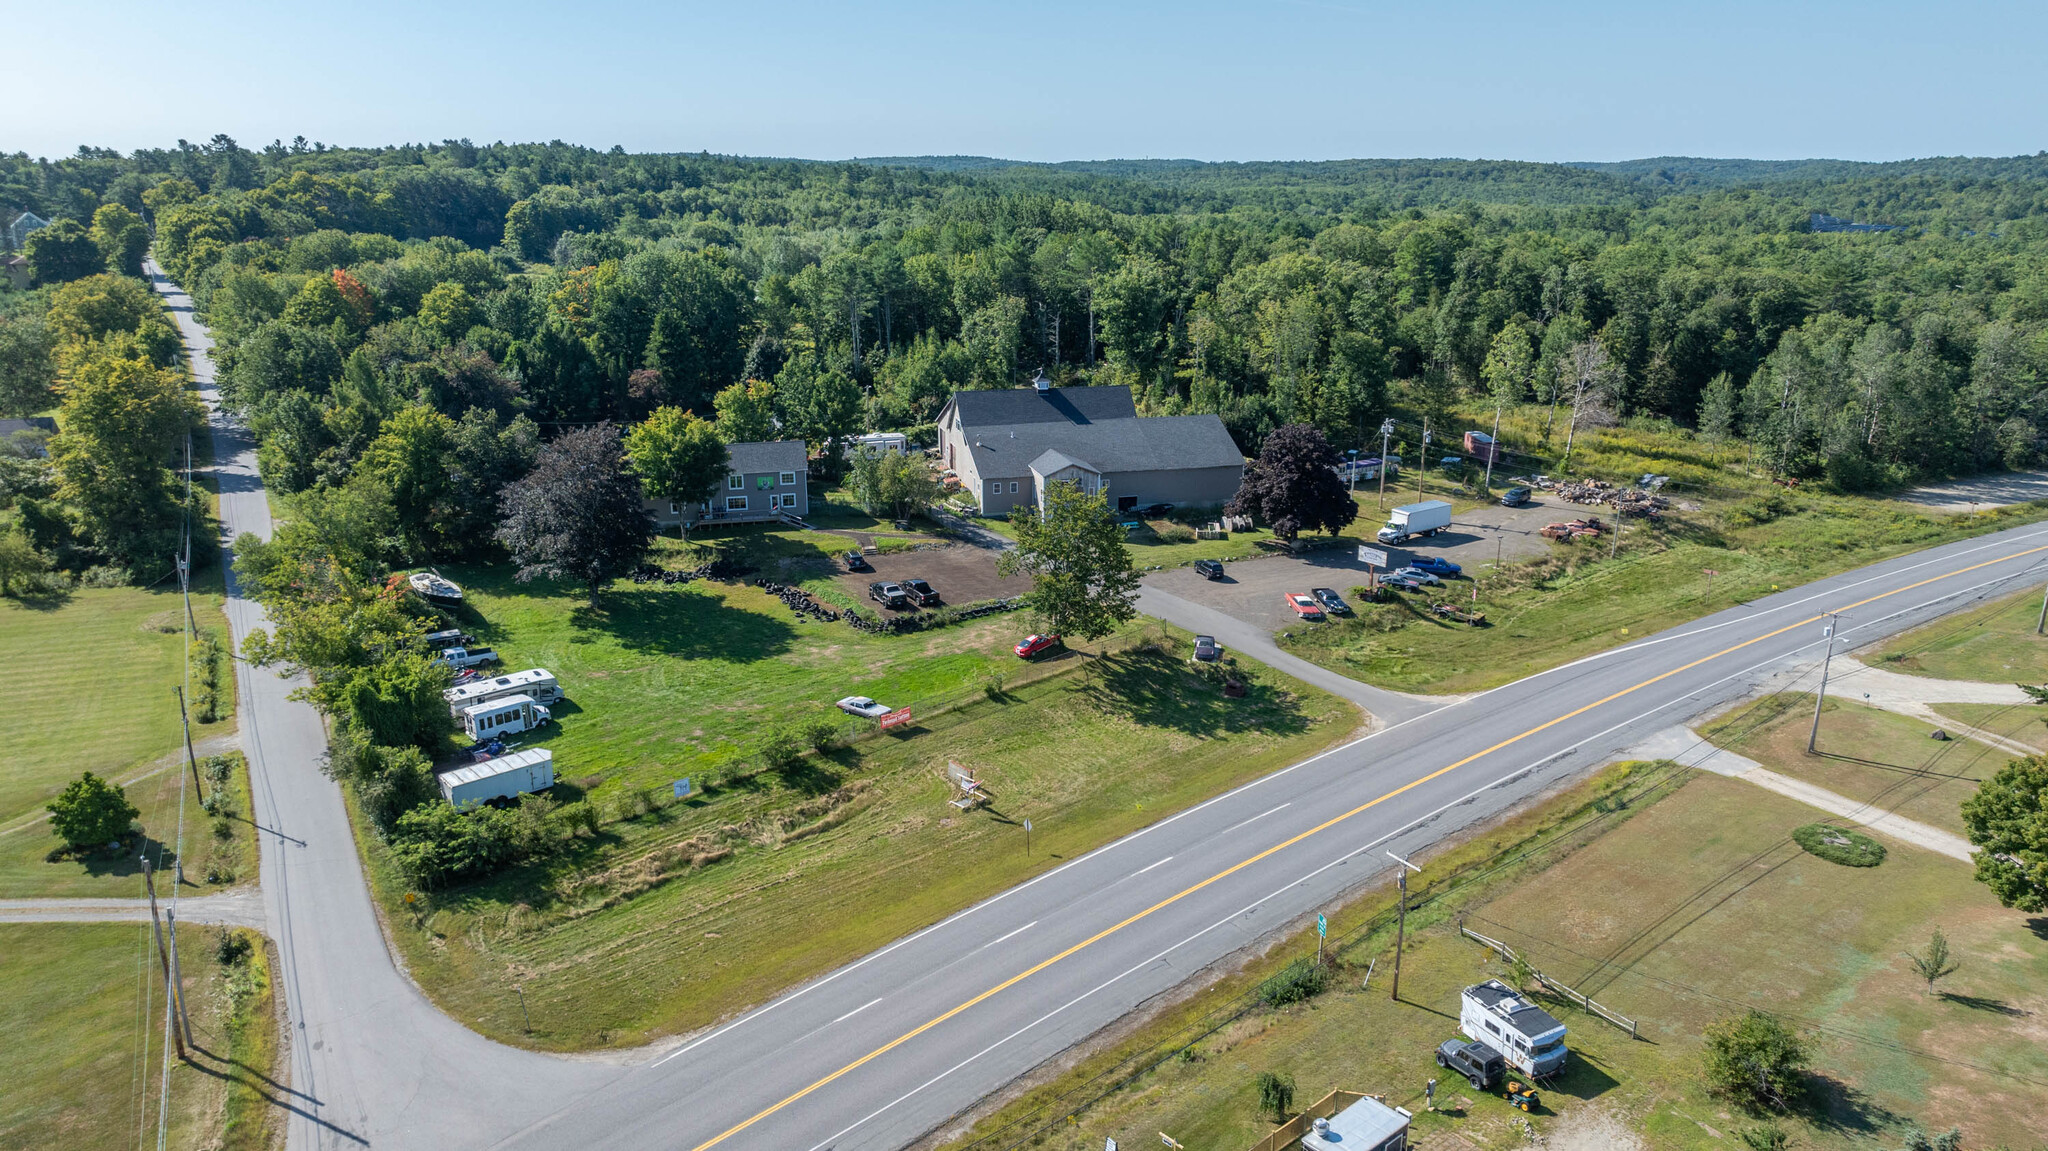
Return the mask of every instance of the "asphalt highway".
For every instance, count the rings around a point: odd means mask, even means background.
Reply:
[[[293,1148],[778,1148],[811,1151],[904,1147],[1027,1071],[1247,945],[1305,922],[1391,869],[1386,851],[1405,855],[1513,808],[1652,734],[1743,696],[1770,673],[1819,662],[1828,611],[1839,611],[1838,652],[2048,578],[2048,525],[2018,528],[1913,554],[1743,605],[1579,662],[1416,716],[1151,825],[684,1042],[607,1059],[559,1059],[491,1044],[432,1007],[405,977],[385,945],[337,788],[319,772],[325,736],[317,713],[288,695],[296,684],[263,669],[241,667],[242,729],[262,835],[262,884],[291,1036],[290,1085],[277,1089]],[[217,415],[214,430],[226,534],[269,531],[270,518],[245,431]],[[199,382],[212,398],[208,341],[181,292],[158,279],[190,345]],[[228,611],[237,642],[263,621],[260,608],[231,586]]]

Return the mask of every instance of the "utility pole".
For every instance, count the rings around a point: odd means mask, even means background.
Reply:
[[[1618,545],[1625,523],[1620,506],[1617,503],[1615,518],[1615,531],[1611,543],[1610,560],[1614,559],[1618,553]]]
[[[1348,491],[1355,493],[1355,483],[1356,479],[1358,450],[1352,449],[1347,452],[1349,458],[1349,482]]]
[[[1389,466],[1387,456],[1394,427],[1394,421],[1391,417],[1384,420],[1381,429],[1383,443],[1379,469],[1379,506],[1384,509],[1387,470]]]
[[[2044,593],[2042,609],[2037,624],[2037,635],[2041,635],[2048,630],[2048,588],[2044,588]]]
[[[1425,417],[1421,438],[1417,471],[1417,498],[1420,499],[1423,493],[1423,479],[1429,465],[1428,456],[1429,445],[1433,437]]]
[[[1496,419],[1493,426],[1492,439],[1488,454],[1487,466],[1483,483],[1484,488],[1490,497],[1490,479],[1495,461],[1500,451],[1498,433],[1504,405],[1497,404]]]
[[[1399,898],[1397,916],[1397,944],[1395,954],[1395,965],[1391,988],[1391,999],[1398,1001],[1402,951],[1405,943],[1405,914],[1407,891],[1407,876],[1409,871],[1419,872],[1420,868],[1389,851],[1385,853],[1403,868],[1398,872],[1399,882]]]
[[[153,933],[168,994],[175,995],[170,956],[166,946],[153,883],[153,866],[145,855],[141,861],[149,898]],[[180,1060],[187,1060],[183,1034],[174,1030],[173,1035]]]
[[[1823,673],[1816,699],[1816,703],[1806,751],[1810,754],[1816,754],[1817,733],[1831,662],[1832,644],[1839,612],[1827,612],[1829,623],[1824,632],[1827,642],[1827,647],[1823,665]]]
[[[194,1044],[182,984],[182,979],[176,943],[176,925],[174,908],[166,908],[164,914],[171,945],[169,949],[170,975],[184,1040],[180,1045],[181,1053],[184,1044]]]
[[[189,767],[194,784],[196,798],[203,804],[205,798],[201,789],[201,781],[196,762],[196,756],[190,736],[189,716],[183,695],[182,684],[173,686],[179,700]]]

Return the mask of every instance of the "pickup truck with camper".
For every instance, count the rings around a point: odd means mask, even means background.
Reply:
[[[459,718],[464,707],[523,694],[542,704],[553,704],[565,697],[555,676],[545,669],[533,668],[463,683],[444,690],[443,696],[450,706],[451,714]]]
[[[1517,991],[1496,979],[1467,987],[1462,991],[1459,1030],[1469,1038],[1497,1050],[1509,1066],[1538,1079],[1560,1073],[1569,1057],[1564,1041],[1567,1031],[1565,1025]]]
[[[1413,538],[1433,536],[1451,524],[1452,504],[1441,500],[1429,500],[1392,508],[1387,523],[1375,534],[1380,543],[1402,544]]]
[[[480,649],[456,646],[444,649],[435,654],[438,661],[458,669],[474,668],[497,662],[499,658],[494,650],[486,648]]]

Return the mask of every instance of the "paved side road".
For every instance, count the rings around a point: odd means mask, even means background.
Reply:
[[[135,922],[148,920],[151,908],[148,899],[90,898],[0,899],[0,923],[49,922]],[[208,895],[182,898],[176,903],[176,916],[182,923],[221,924],[266,930],[267,921],[262,892],[256,887]],[[169,907],[169,901],[161,901],[160,906]]]

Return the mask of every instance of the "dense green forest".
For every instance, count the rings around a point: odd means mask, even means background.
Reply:
[[[281,142],[256,151],[219,138],[125,155],[86,147],[63,161],[0,156],[0,205],[57,221],[29,242],[32,270],[44,285],[133,270],[133,244],[94,232],[95,221],[145,220],[160,264],[191,291],[219,341],[226,394],[261,434],[266,475],[284,493],[346,484],[370,460],[387,423],[412,406],[441,416],[476,459],[456,487],[484,504],[532,448],[491,447],[603,418],[630,424],[667,405],[715,417],[719,392],[760,379],[748,402],[817,446],[867,428],[919,428],[953,389],[1013,386],[1043,368],[1063,384],[1128,383],[1149,412],[1217,411],[1248,453],[1282,423],[1311,422],[1340,446],[1371,446],[1384,416],[1439,427],[1496,402],[1562,405],[1561,426],[1644,419],[1751,442],[1765,467],[1855,491],[2039,459],[2048,343],[2048,158],[1945,158],[1889,164],[1658,159],[1599,165],[1413,160],[1222,164],[1122,160],[1036,166],[960,156],[829,163],[462,142],[364,149]],[[490,516],[444,508],[405,533],[418,549],[489,547]],[[104,332],[105,322],[51,313],[48,286],[11,305],[14,347],[32,324]],[[1812,234],[1813,212],[1904,226],[1882,234]],[[7,391],[14,410],[48,406],[25,385]]]

